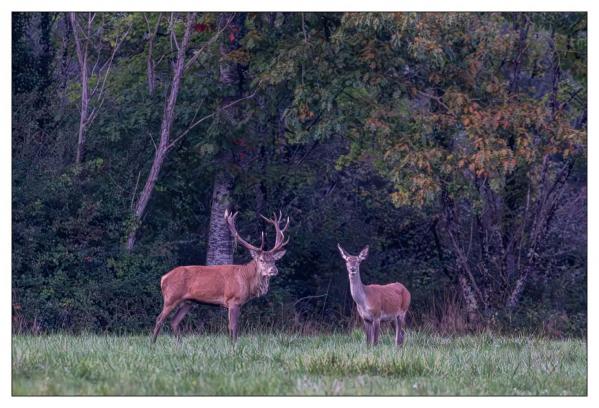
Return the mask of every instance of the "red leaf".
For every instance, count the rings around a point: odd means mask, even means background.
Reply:
[[[199,24],[195,24],[194,28],[196,32],[203,32],[207,30],[208,28],[208,26],[207,25],[202,23],[197,23]]]
[[[235,40],[235,34],[232,32],[230,32],[229,35],[229,40],[232,44]]]

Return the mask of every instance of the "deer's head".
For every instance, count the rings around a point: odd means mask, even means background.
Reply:
[[[258,272],[262,277],[269,277],[279,274],[275,262],[279,260],[284,256],[286,252],[283,248],[289,241],[289,237],[285,241],[284,233],[287,229],[289,225],[289,218],[288,216],[285,225],[281,230],[280,225],[282,218],[281,212],[278,217],[274,213],[272,220],[261,215],[262,218],[275,227],[275,243],[272,249],[268,250],[263,249],[265,241],[263,231],[261,235],[261,243],[260,247],[254,246],[240,237],[235,226],[235,219],[238,212],[233,214],[226,210],[224,216],[230,231],[234,238],[243,246],[248,249],[253,259],[256,263]]]
[[[368,245],[363,248],[361,252],[357,256],[353,256],[348,253],[338,244],[337,245],[342,257],[346,262],[347,270],[350,276],[355,275],[359,273],[359,267],[361,262],[367,258],[369,249]]]

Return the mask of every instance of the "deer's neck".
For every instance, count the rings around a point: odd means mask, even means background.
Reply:
[[[361,305],[365,303],[365,295],[364,286],[361,279],[359,270],[358,273],[349,275],[350,285],[350,289],[352,297],[356,303]]]
[[[245,275],[249,285],[249,291],[252,297],[259,297],[264,295],[268,292],[269,286],[269,277],[265,277],[260,274],[258,270],[256,262],[253,260],[245,265]]]

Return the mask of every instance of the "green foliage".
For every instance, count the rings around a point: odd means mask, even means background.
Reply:
[[[459,245],[470,249],[467,265],[473,266],[476,281],[491,298],[486,322],[493,328],[523,328],[560,335],[586,333],[586,211],[577,211],[586,204],[586,15],[575,13],[247,13],[239,33],[226,29],[216,41],[218,13],[198,13],[188,57],[202,50],[196,61],[186,70],[178,97],[171,139],[176,139],[197,119],[214,114],[184,136],[170,149],[139,230],[135,251],[126,254],[124,242],[134,220],[131,213],[154,157],[176,48],[168,34],[170,16],[153,13],[99,13],[95,22],[102,52],[129,28],[129,33],[115,57],[98,115],[88,130],[85,163],[72,166],[80,115],[75,53],[63,14],[13,14],[13,314],[15,330],[136,332],[149,330],[160,308],[159,277],[175,265],[204,264],[214,174],[224,169],[234,177],[233,206],[242,212],[244,234],[256,238],[265,226],[255,215],[280,210],[291,217],[289,249],[267,295],[248,304],[241,314],[249,322],[310,332],[311,325],[352,327],[353,303],[344,266],[335,246],[339,242],[352,253],[369,243],[372,253],[362,266],[365,283],[401,281],[412,291],[411,324],[426,325],[426,315],[450,294],[460,293],[456,278],[463,269],[449,238],[448,212],[454,211],[453,226]],[[501,245],[494,240],[483,259],[483,238],[474,227],[481,219],[489,235],[509,243],[525,221],[527,201],[542,200],[544,189],[565,165],[571,165],[558,206],[542,235],[533,270],[517,311],[504,311],[505,296],[524,269],[504,279]],[[191,330],[203,325],[222,327],[222,315],[206,307],[183,322]],[[153,48],[156,89],[150,96],[147,77],[148,33],[159,22]],[[227,86],[220,81],[220,64],[235,62],[242,73],[238,86]],[[522,27],[528,27],[526,52],[516,64]],[[254,94],[231,110],[218,110],[225,102]],[[232,40],[240,46],[224,56],[220,49]],[[490,202],[502,203],[497,216],[490,217]],[[249,260],[246,251],[236,250],[237,261]],[[182,30],[180,18],[174,17],[175,31]],[[522,248],[528,248],[531,238],[526,234]],[[559,61],[559,78],[555,76],[555,61]],[[488,275],[478,270],[491,264]],[[546,320],[560,322],[546,328]]]

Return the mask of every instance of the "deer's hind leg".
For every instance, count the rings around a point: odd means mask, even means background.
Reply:
[[[395,342],[398,347],[401,347],[403,343],[404,337],[404,328],[403,328],[405,321],[405,315],[398,315],[395,319],[395,327],[396,331],[395,338]]]
[[[180,306],[176,313],[171,322],[171,327],[173,332],[176,336],[179,341],[180,335],[179,325],[182,320],[192,307],[193,303],[186,301]]]
[[[174,302],[168,303],[166,301],[161,312],[157,317],[155,326],[153,332],[152,342],[155,343],[157,337],[166,319],[171,312],[181,302]]]

